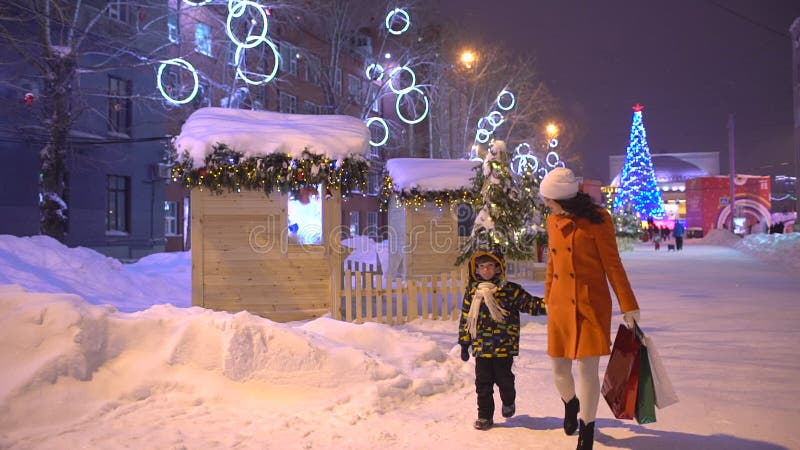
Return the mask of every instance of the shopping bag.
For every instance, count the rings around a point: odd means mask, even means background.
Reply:
[[[654,342],[650,336],[645,336],[644,344],[647,348],[648,357],[652,374],[655,393],[655,404],[657,408],[661,409],[678,402],[679,399],[668,376]]]
[[[656,421],[655,402],[655,393],[652,374],[648,356],[648,348],[642,344],[640,351],[640,364],[639,379],[636,406],[636,413],[635,415],[637,423],[641,424],[652,423]]]
[[[624,325],[620,325],[613,346],[611,354],[604,377],[601,392],[615,417],[619,419],[633,419],[635,414],[640,365],[640,350],[642,345],[634,331],[629,329]]]

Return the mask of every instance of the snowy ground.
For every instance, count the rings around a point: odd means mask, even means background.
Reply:
[[[375,324],[354,325],[325,318],[282,325],[244,313],[232,314],[189,308],[189,254],[157,254],[132,265],[123,265],[85,249],[66,249],[48,238],[0,237],[0,373],[0,449],[119,448],[196,449],[224,448],[269,449],[475,449],[574,449],[576,438],[564,436],[559,420],[564,409],[554,389],[545,346],[545,317],[523,318],[521,353],[514,364],[517,377],[517,416],[505,421],[497,414],[495,428],[485,433],[470,428],[476,414],[472,361],[463,364],[454,345],[456,322],[419,320],[401,328]],[[688,241],[683,252],[655,251],[646,243],[622,255],[642,308],[642,326],[657,343],[682,402],[658,411],[658,422],[642,426],[614,418],[601,399],[595,449],[800,449],[800,432],[795,426],[800,414],[800,359],[800,303],[800,234],[796,234],[751,236],[744,240],[717,234],[701,241]],[[542,283],[525,283],[530,292],[542,294]]]

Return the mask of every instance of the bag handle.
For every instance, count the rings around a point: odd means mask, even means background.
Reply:
[[[643,331],[641,329],[636,321],[634,319],[634,334],[639,342],[644,346],[645,344],[645,335]]]

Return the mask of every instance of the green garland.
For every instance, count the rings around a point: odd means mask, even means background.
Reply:
[[[392,195],[396,196],[395,204],[399,207],[422,207],[428,203],[432,203],[439,208],[456,203],[468,203],[476,207],[481,204],[481,195],[479,191],[482,181],[482,173],[479,165],[475,170],[477,175],[472,179],[473,187],[466,189],[443,190],[437,191],[425,191],[417,189],[395,191],[392,179],[388,175],[384,177],[384,181],[379,198],[379,207],[381,211],[387,211],[389,206],[390,200]]]
[[[218,144],[205,159],[205,167],[195,168],[189,155],[185,152],[179,164],[172,168],[172,180],[181,182],[186,188],[208,189],[217,194],[244,190],[263,191],[267,196],[274,191],[295,195],[306,187],[324,184],[326,189],[337,189],[345,196],[349,196],[354,191],[364,191],[367,182],[368,164],[365,158],[358,155],[343,159],[340,163],[327,157],[304,150],[300,158],[296,159],[286,154],[270,154],[265,156],[244,158],[242,153],[233,150],[223,144]]]

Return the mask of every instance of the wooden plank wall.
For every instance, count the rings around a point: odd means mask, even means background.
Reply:
[[[406,265],[405,272],[406,278],[416,278],[440,273],[444,270],[455,270],[455,262],[459,254],[460,248],[458,234],[458,225],[456,213],[448,208],[440,209],[431,204],[416,211],[412,211],[407,208],[407,218],[405,260]]]
[[[322,316],[330,311],[332,295],[341,270],[341,252],[333,250],[340,241],[332,230],[338,231],[340,219],[339,197],[323,201],[323,245],[288,245],[286,233],[288,196],[274,193],[268,197],[261,192],[229,193],[218,195],[205,191],[194,190],[192,194],[192,304],[203,307],[234,312],[245,310],[278,321],[298,320]]]

